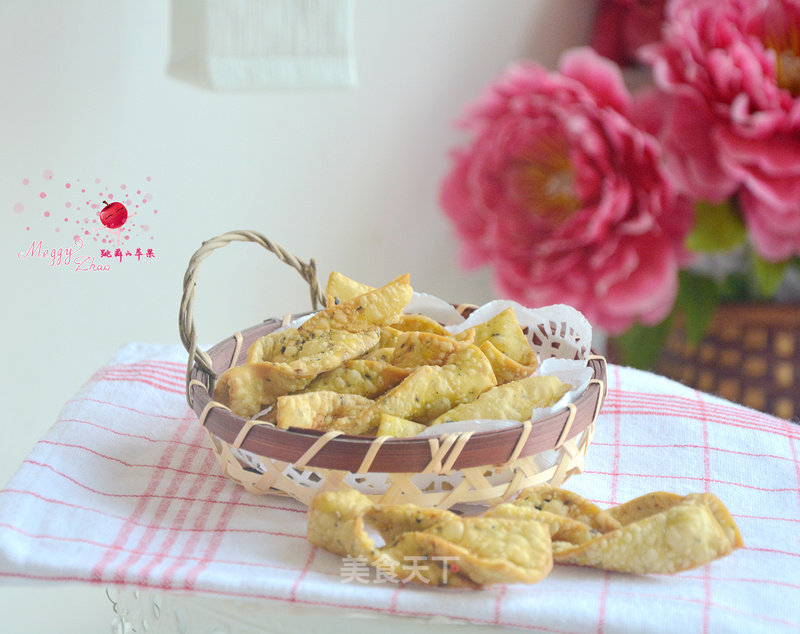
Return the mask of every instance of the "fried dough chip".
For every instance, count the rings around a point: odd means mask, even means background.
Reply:
[[[450,336],[448,331],[440,323],[425,315],[419,314],[403,314],[400,318],[393,326],[396,330],[405,331],[427,332],[442,336]]]
[[[456,334],[451,336],[456,340],[468,343],[475,343],[475,337],[476,333],[475,328],[469,328],[469,329]]]
[[[654,573],[670,574],[698,567],[727,554],[742,545],[741,537],[734,525],[728,524],[729,514],[725,510],[721,521],[714,512],[724,508],[712,494],[685,496],[680,503],[636,520],[581,545],[555,553],[555,562],[590,566],[606,570],[641,574]]]
[[[399,368],[386,362],[369,359],[352,359],[344,362],[341,366],[318,376],[304,388],[308,392],[325,390],[342,393],[357,394],[369,398],[375,398],[401,382],[405,378],[410,374],[411,370],[406,368]]]
[[[534,374],[538,366],[536,365],[523,365],[515,361],[510,357],[498,350],[490,340],[482,342],[479,347],[490,362],[499,385],[525,378]]]
[[[374,542],[364,530],[364,514],[373,506],[368,498],[355,490],[349,490],[325,492],[318,494],[312,499],[307,512],[307,538],[311,543],[341,556],[362,557],[372,562],[378,555]]]
[[[599,531],[580,521],[567,517],[546,511],[539,510],[532,506],[524,506],[512,503],[502,503],[484,513],[486,517],[492,517],[518,520],[535,521],[547,526],[551,537],[554,552],[560,549],[573,547],[591,540],[600,535]]]
[[[394,505],[374,505],[365,512],[365,517],[369,525],[378,531],[386,544],[393,544],[406,532],[423,531],[443,522],[459,518],[456,514],[450,511],[441,509],[420,507],[413,504],[396,504]]]
[[[574,492],[548,485],[540,485],[522,491],[512,503],[522,507],[530,507],[579,521],[600,532],[605,533],[620,528],[620,524],[609,511],[602,510],[598,506]]]
[[[686,501],[701,503],[705,504],[714,516],[715,520],[718,522],[726,536],[730,542],[733,550],[740,548],[744,546],[744,542],[739,530],[730,513],[718,497],[711,493],[703,493],[701,494],[690,494],[685,497]]]
[[[377,347],[372,350],[361,357],[363,360],[377,361],[389,363],[394,354],[394,348],[392,347]],[[378,345],[380,346],[380,341]]]
[[[293,328],[268,334],[252,344],[248,351],[248,363],[228,369],[220,376],[214,391],[214,399],[228,406],[235,414],[245,417],[251,417],[274,403],[278,396],[303,389],[319,374],[340,366],[344,361],[359,356],[374,346],[379,339],[379,330],[375,328],[354,333],[342,330],[314,331],[301,331]]]
[[[536,583],[548,575],[552,568],[553,562],[549,533],[545,526],[536,522],[524,523],[511,520],[490,518],[459,518],[434,526],[422,532],[406,532],[392,545],[381,550],[397,561],[412,561],[424,558],[424,566],[420,566],[419,572],[406,580],[443,586],[460,587],[476,587],[498,583]]]
[[[475,326],[475,335],[474,344],[479,345],[488,340],[499,350],[518,363],[524,365],[538,367],[538,360],[536,354],[527,339],[512,308],[509,307],[485,323]]]
[[[386,414],[381,414],[376,435],[379,436],[389,436],[401,438],[415,436],[427,428],[425,425],[392,415]]]
[[[332,329],[340,329],[355,332],[371,329],[378,326],[394,324],[400,317],[404,308],[412,298],[412,289],[409,276],[406,274],[381,287],[333,305],[314,315],[300,326],[300,331],[316,331]]]
[[[279,395],[287,392],[301,389],[311,381],[312,377],[298,377],[284,376],[280,382],[273,382],[270,377],[270,367],[245,364],[227,369],[218,379],[215,387],[213,396],[214,400],[229,407],[233,413],[246,418],[254,416],[274,403]]]
[[[399,330],[391,326],[382,326],[380,329],[380,337],[378,345],[378,349],[384,348],[389,349],[394,349],[397,344],[398,338],[404,334],[404,331]]]
[[[414,332],[399,332],[393,341],[394,353],[390,361],[393,365],[406,368],[415,368],[425,365],[444,365],[452,356],[458,350],[469,344],[456,341],[449,337],[427,332]]]
[[[684,497],[677,494],[665,492],[653,492],[633,499],[624,503],[608,509],[609,515],[617,521],[622,526],[626,525],[654,514],[668,509],[682,502]]]
[[[433,420],[441,414],[459,404],[473,400],[485,391],[497,383],[487,359],[478,348],[470,344],[463,344],[447,360],[443,366],[422,366],[413,371],[405,380],[378,398],[375,403],[373,418],[383,413],[409,419],[418,422],[427,423]]]
[[[287,429],[291,427],[322,430],[337,430],[356,435],[364,434],[368,431],[367,422],[357,415],[371,408],[373,403],[370,399],[356,394],[342,394],[330,391],[317,391],[289,395],[279,396],[277,400],[277,427]]]
[[[446,422],[479,419],[503,419],[524,421],[530,418],[535,408],[552,406],[572,387],[554,376],[536,375],[494,387],[484,392],[474,400],[460,405],[445,412],[433,420],[431,424],[438,424]]]
[[[326,288],[327,308],[330,308],[344,301],[349,300],[373,290],[374,288],[365,284],[356,281],[337,271],[334,271],[330,274]]]
[[[379,340],[380,333],[378,328],[374,327],[354,332],[341,329],[315,330],[291,328],[274,332],[259,338],[249,347],[247,355],[247,364],[267,363],[284,366],[289,373],[296,376],[313,376],[340,366],[346,360],[358,357],[375,346]]]

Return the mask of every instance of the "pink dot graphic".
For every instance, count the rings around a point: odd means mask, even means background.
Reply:
[[[45,217],[49,217],[50,216],[50,212],[49,211],[45,211],[44,214]]]
[[[42,175],[45,180],[50,180],[52,179],[54,175],[52,170],[48,169],[43,171]]]
[[[28,178],[24,178],[22,182],[24,186],[25,185],[28,185],[30,182]]]
[[[64,187],[68,189],[71,188],[71,184],[70,183],[66,183]]]
[[[18,202],[19,203],[15,203],[13,207],[13,211],[16,213],[22,213],[24,209],[24,205],[22,203]]]
[[[44,192],[40,192],[39,196],[42,200],[43,199],[47,197],[47,194]]]

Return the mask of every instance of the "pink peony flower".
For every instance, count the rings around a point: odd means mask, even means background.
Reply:
[[[653,66],[655,82],[668,96],[661,133],[668,169],[681,188],[690,196],[717,202],[737,194],[755,248],[764,259],[781,260],[800,253],[800,68],[800,4],[795,0],[674,0],[668,4],[662,42],[642,48],[642,57]]]
[[[622,65],[631,65],[637,62],[636,52],[641,46],[659,40],[666,0],[600,0],[597,12],[591,46],[600,54]]]
[[[563,302],[574,306],[611,334],[620,334],[638,320],[649,325],[660,322],[671,310],[676,296],[678,267],[685,256],[682,245],[692,220],[691,208],[676,197],[662,170],[658,140],[630,122],[631,97],[616,66],[587,48],[571,50],[563,56],[556,74],[532,63],[513,67],[486,91],[468,112],[462,124],[475,135],[469,147],[454,152],[454,165],[441,188],[441,204],[464,242],[463,260],[466,265],[492,264],[498,293],[531,306]]]

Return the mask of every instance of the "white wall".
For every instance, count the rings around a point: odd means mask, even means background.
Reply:
[[[587,42],[594,4],[589,0],[355,0],[355,52],[359,78],[358,87],[226,93],[210,91],[169,77],[165,72],[170,50],[170,5],[162,0],[6,0],[0,3],[0,252],[4,302],[0,349],[6,358],[0,392],[5,413],[0,458],[0,486],[8,481],[33,444],[55,420],[62,404],[125,342],[136,341],[178,344],[177,317],[182,278],[189,256],[205,239],[238,227],[262,232],[303,259],[316,257],[322,281],[333,268],[374,285],[409,271],[414,286],[454,301],[482,302],[492,297],[488,272],[465,273],[458,269],[455,239],[437,205],[437,188],[448,166],[447,151],[464,137],[451,125],[463,106],[514,59],[534,58],[552,68],[562,49]],[[255,245],[234,244],[212,255],[201,270],[196,317],[202,341],[212,343],[267,316],[309,308],[306,286],[296,274]],[[35,239],[55,248],[71,243],[71,222],[82,217],[77,187],[85,185],[94,200],[124,183],[153,197],[139,208],[137,221],[150,229],[131,238],[130,245],[154,248],[156,259],[139,262],[128,260],[104,273],[93,274],[16,257]],[[36,589],[37,602],[52,601],[68,615],[52,621],[60,632],[84,632],[91,611],[68,606],[84,593],[98,609],[93,623],[105,623],[110,611],[101,589]],[[47,631],[41,612],[28,622],[20,605],[34,590],[2,589],[0,609],[4,615],[22,613],[18,631]],[[100,245],[87,236],[83,253],[99,255]],[[41,176],[52,169],[52,181]]]

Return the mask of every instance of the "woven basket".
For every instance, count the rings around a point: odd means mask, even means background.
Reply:
[[[226,369],[244,361],[248,347],[260,337],[283,326],[297,315],[269,319],[258,325],[238,332],[205,352],[198,348],[193,308],[198,266],[212,251],[234,241],[249,241],[260,245],[296,270],[310,286],[312,309],[323,302],[313,259],[305,264],[255,231],[233,231],[204,242],[191,258],[185,276],[179,320],[181,339],[189,354],[186,383],[187,398],[208,433],[212,447],[226,475],[253,493],[288,495],[306,504],[320,491],[350,486],[383,503],[414,503],[421,506],[447,508],[459,503],[494,504],[509,499],[525,487],[546,483],[558,485],[583,469],[583,462],[607,388],[605,358],[582,351],[594,375],[583,393],[564,409],[549,416],[498,431],[460,432],[431,437],[398,438],[349,436],[337,431],[280,429],[265,421],[243,419],[212,398],[215,379]],[[575,344],[564,324],[545,324],[537,352],[542,356],[562,355]]]
[[[715,393],[727,399],[782,418],[800,420],[800,304],[763,303],[720,304],[703,340],[695,346],[689,342],[682,324],[678,324],[671,334],[654,369],[660,373],[706,392]]]

